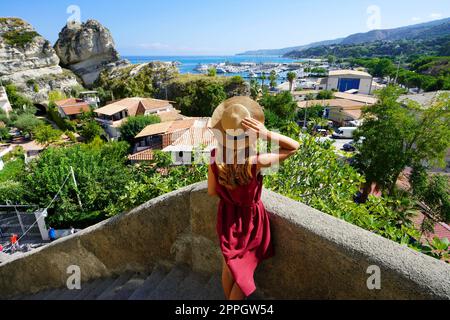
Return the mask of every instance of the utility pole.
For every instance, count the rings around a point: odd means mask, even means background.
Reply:
[[[78,201],[81,209],[83,210],[83,208],[81,200],[79,193],[78,187],[75,176],[74,171],[72,165],[70,168],[76,192]]]
[[[13,204],[17,217],[18,221],[22,231],[22,235],[26,234],[25,233],[25,228],[23,224],[23,222],[20,215],[19,211],[18,211],[16,206],[14,205]],[[9,205],[12,205],[11,202],[7,201],[8,206]]]
[[[397,84],[398,78],[399,76],[400,64],[401,66],[402,52],[399,57],[399,59],[397,69],[396,75],[395,79],[394,84]]]
[[[303,130],[306,131],[307,129],[307,116],[309,103],[306,104],[305,112],[305,116]]]

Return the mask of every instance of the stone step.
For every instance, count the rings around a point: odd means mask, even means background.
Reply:
[[[125,273],[118,277],[109,287],[107,287],[103,292],[103,293],[98,296],[96,300],[112,300],[116,293],[122,289],[122,287],[125,283],[129,281],[129,280],[133,275],[133,273]]]
[[[213,274],[206,285],[204,289],[204,294],[205,294],[202,298],[202,299],[207,300],[226,300],[225,295],[223,290],[221,276],[218,274]]]
[[[64,294],[65,290],[68,290],[66,289],[54,289],[43,299],[41,300],[57,300],[57,298]]]
[[[127,299],[132,300],[145,300],[151,293],[159,284],[165,277],[167,274],[167,270],[159,265],[157,265],[153,270],[153,271],[150,276],[148,276],[140,288],[139,288]]]
[[[51,290],[43,290],[45,291],[41,291],[35,294],[30,296],[26,296],[23,300],[42,300],[53,291]]]
[[[169,270],[162,266],[156,265],[150,275],[129,272],[116,277],[97,279],[88,283],[82,284],[82,290],[69,290],[65,288],[46,290],[30,296],[20,298],[24,300],[217,300],[225,300],[220,274],[208,275],[192,271],[188,266],[184,265],[176,266]],[[257,291],[247,300],[264,300],[263,296],[261,292]]]
[[[142,286],[145,281],[145,276],[141,275],[134,275],[128,282],[124,284],[120,290],[116,293],[112,300],[127,300],[136,290]]]
[[[177,292],[176,299],[183,300],[203,300],[204,293],[205,287],[209,279],[207,275],[200,274],[195,272],[190,272],[187,276],[181,283],[178,288]]]
[[[91,281],[91,282],[85,285],[82,284],[82,288],[80,292],[74,297],[70,300],[82,300],[97,288],[105,279],[96,279],[95,281]]]
[[[178,288],[180,284],[188,274],[189,272],[188,268],[184,266],[175,266],[150,294],[147,298],[147,300],[176,300],[176,295]]]
[[[84,300],[95,300],[110,286],[115,282],[117,278],[108,278],[106,279],[102,279],[102,281],[90,292],[85,296],[81,299]]]

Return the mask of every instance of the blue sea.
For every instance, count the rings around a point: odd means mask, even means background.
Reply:
[[[228,62],[233,63],[251,62],[254,63],[291,63],[300,60],[296,60],[275,56],[240,56],[236,55],[234,56],[123,56],[123,58],[128,60],[133,64],[146,63],[154,61],[176,62],[180,62],[179,69],[180,73],[185,74],[189,73],[194,74],[199,74],[195,69],[199,64],[216,64]],[[235,74],[229,73],[225,76],[232,76],[239,75],[247,78],[248,74]]]

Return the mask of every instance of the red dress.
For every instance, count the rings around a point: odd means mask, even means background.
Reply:
[[[220,199],[218,211],[217,230],[223,255],[235,281],[246,297],[250,296],[256,289],[254,278],[254,273],[257,267],[263,260],[268,259],[274,256],[274,251],[271,236],[269,216],[261,200],[261,195],[263,187],[263,176],[256,172],[257,168],[256,164],[252,166],[252,180],[247,186],[239,186],[235,190],[231,190],[219,184],[218,179],[218,170],[215,160],[215,149],[211,154],[211,166],[215,176],[216,182],[216,191]]]

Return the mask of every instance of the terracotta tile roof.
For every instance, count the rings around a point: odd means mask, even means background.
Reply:
[[[191,151],[196,148],[205,147],[208,151],[216,147],[217,143],[214,134],[210,128],[204,127],[194,127],[186,131],[182,136],[169,146],[162,150],[167,152],[176,151]]]
[[[72,115],[82,114],[84,112],[89,112],[91,109],[89,104],[84,102],[82,103],[71,105],[65,105],[60,107],[65,114],[69,116]]]
[[[137,138],[141,138],[145,137],[150,136],[167,133],[171,126],[173,122],[173,121],[169,122],[164,122],[150,125],[143,129],[136,137]]]
[[[84,103],[84,100],[80,99],[73,98],[70,98],[61,100],[53,102],[59,107],[70,105],[75,105],[79,103]]]
[[[131,161],[152,161],[153,159],[153,151],[152,149],[148,149],[128,156],[128,159]]]
[[[378,99],[375,97],[373,97],[365,95],[357,94],[353,94],[341,92],[337,92],[333,95],[337,98],[350,100],[369,104],[373,104],[377,103]]]
[[[136,116],[138,110],[140,105],[146,110],[150,110],[159,109],[171,106],[170,102],[165,100],[160,100],[148,98],[143,98],[136,97],[132,98],[126,98],[109,104],[104,107],[95,110],[96,113],[102,114],[110,116],[120,112],[124,110],[128,110],[129,116]]]
[[[343,114],[346,115],[351,118],[355,120],[357,120],[361,119],[362,115],[362,111],[361,109],[357,110],[344,109],[343,111],[342,109]]]
[[[170,111],[158,113],[157,115],[161,120],[161,122],[167,122],[172,121],[183,120],[184,118],[184,116],[179,113],[182,111],[176,110],[172,111]]]
[[[141,99],[141,102],[146,111],[147,110],[159,109],[171,106],[171,104],[169,101],[165,100],[161,100],[148,98],[143,98],[145,99]]]
[[[169,134],[177,132],[182,130],[186,130],[192,127],[198,119],[194,118],[189,118],[189,119],[174,121],[164,122],[156,124],[150,125],[143,129],[135,138],[141,138],[161,134]]]
[[[436,236],[440,239],[446,238],[450,240],[450,226],[442,222],[435,222],[434,225],[434,231],[432,232],[425,232],[421,240],[425,243],[428,241],[432,241]],[[427,216],[425,213],[419,212],[412,220],[414,223],[417,229],[420,230],[423,222]]]
[[[349,108],[362,108],[366,106],[366,104],[361,102],[345,99],[332,99],[328,100],[316,100],[302,101],[298,102],[299,109],[300,108],[307,108],[316,105],[320,105],[332,107]]]
[[[128,98],[118,101],[114,102],[103,107],[95,110],[96,113],[111,116],[122,111],[127,110],[129,111],[129,115],[131,116],[135,115],[137,111],[139,104],[140,100],[136,98]],[[134,110],[134,114],[133,113]]]

